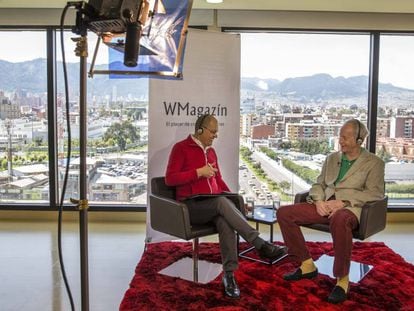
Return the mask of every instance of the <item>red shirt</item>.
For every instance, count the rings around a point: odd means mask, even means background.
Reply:
[[[211,147],[204,149],[194,141],[194,140],[190,134],[187,138],[179,142],[174,145],[170,154],[166,172],[165,180],[167,185],[176,187],[176,199],[180,201],[185,199],[190,196],[200,194],[218,194],[224,192],[229,192],[229,188],[223,180],[220,171],[215,150]],[[202,177],[198,178],[196,170],[206,165],[209,164],[218,170],[214,176],[209,178]]]

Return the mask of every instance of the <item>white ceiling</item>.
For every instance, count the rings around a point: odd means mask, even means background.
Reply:
[[[193,9],[220,9],[243,10],[270,10],[293,11],[320,11],[343,12],[363,12],[386,13],[414,13],[414,1],[410,0],[319,0],[230,0],[223,0],[224,2],[220,4],[209,4],[204,0],[194,0]],[[67,1],[63,0],[0,0],[0,8],[62,8],[66,5]]]

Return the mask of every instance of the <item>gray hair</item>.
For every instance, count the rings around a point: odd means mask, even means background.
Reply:
[[[358,120],[358,119],[352,118],[354,119],[350,119],[345,122],[344,125],[350,124],[353,126],[354,130],[354,135],[356,140],[358,140],[360,138],[362,140],[361,143],[369,136],[369,131],[365,124]]]

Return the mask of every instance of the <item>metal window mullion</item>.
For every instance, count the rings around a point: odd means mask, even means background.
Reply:
[[[48,120],[48,139],[49,169],[49,200],[51,208],[56,208],[58,201],[58,195],[59,191],[58,178],[57,151],[57,144],[58,144],[56,128],[57,128],[56,91],[56,83],[57,79],[56,74],[56,30],[52,28],[48,28],[47,31],[47,100],[48,114],[47,112]]]
[[[368,98],[368,114],[367,124],[370,134],[367,140],[368,150],[371,152],[375,153],[376,149],[377,124],[378,102],[379,67],[380,45],[380,32],[372,32],[370,35],[370,56],[369,65]]]

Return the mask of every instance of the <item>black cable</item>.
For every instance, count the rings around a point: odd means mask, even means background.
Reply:
[[[64,201],[66,190],[69,172],[69,168],[71,155],[71,137],[70,118],[69,113],[70,109],[69,104],[69,97],[68,84],[66,62],[65,56],[64,39],[64,22],[67,11],[72,5],[68,3],[63,10],[61,17],[60,24],[61,46],[62,57],[62,61],[64,77],[65,101],[66,114],[67,132],[67,140],[68,142],[67,151],[65,173],[58,210],[58,249],[60,266],[67,294],[68,294],[71,306],[71,310],[74,311],[75,310],[74,303],[70,287],[67,278],[64,265],[62,249],[62,218]]]

